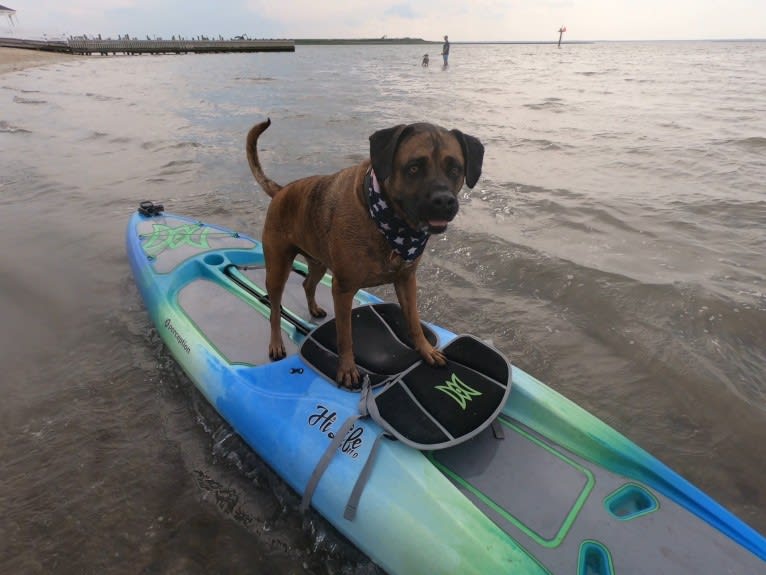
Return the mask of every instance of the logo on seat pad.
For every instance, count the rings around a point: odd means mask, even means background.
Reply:
[[[453,373],[450,380],[445,381],[443,385],[434,386],[435,388],[445,393],[457,402],[461,409],[466,410],[467,402],[472,400],[472,397],[482,395],[482,393],[472,388],[459,379],[457,375]]]

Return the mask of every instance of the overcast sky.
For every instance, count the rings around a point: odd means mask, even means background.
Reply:
[[[16,26],[11,27],[6,19],[0,21],[0,36],[29,37],[88,34],[145,36],[200,35],[229,37],[240,34],[258,38],[324,38],[413,37],[439,41],[447,33],[452,41],[519,41],[556,39],[558,26],[567,25],[566,40],[621,40],[766,38],[766,0],[392,0],[0,0],[0,4],[17,10]]]

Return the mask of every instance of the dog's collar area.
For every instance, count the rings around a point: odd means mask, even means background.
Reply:
[[[384,197],[379,184],[372,168],[369,169],[365,177],[365,186],[367,190],[368,207],[370,215],[379,230],[384,236],[395,253],[406,261],[412,261],[418,258],[424,250],[430,236],[429,232],[413,229],[397,214]]]

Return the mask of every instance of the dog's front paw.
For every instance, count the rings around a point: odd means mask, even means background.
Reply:
[[[353,360],[353,358],[349,360],[344,360],[342,357],[339,362],[338,371],[336,377],[336,382],[341,386],[347,389],[355,389],[359,387],[360,383],[360,374]]]
[[[286,356],[286,350],[283,342],[281,339],[278,341],[274,341],[270,342],[269,347],[269,358],[274,361],[282,359]]]
[[[418,349],[419,353],[428,364],[432,366],[445,366],[447,360],[445,355],[438,349],[429,344]]]

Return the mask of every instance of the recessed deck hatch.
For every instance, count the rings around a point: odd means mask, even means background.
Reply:
[[[438,467],[483,511],[502,529],[515,537],[514,528],[521,530],[541,545],[551,547],[559,545],[568,531],[594,485],[594,478],[589,470],[541,441],[516,424],[501,417],[505,432],[505,439],[496,439],[491,429],[487,429],[474,439],[458,446],[433,453],[432,458]]]

